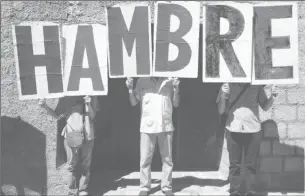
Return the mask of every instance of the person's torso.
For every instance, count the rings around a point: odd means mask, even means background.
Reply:
[[[82,104],[75,104],[68,112],[69,114],[66,121],[67,122],[62,135],[66,137],[66,135],[68,132],[75,131],[83,131],[85,136],[86,141],[87,140],[91,140],[94,139],[94,127],[92,124],[93,122],[89,120],[90,126],[85,126],[85,123],[89,123],[85,121],[85,116],[83,115],[85,110],[84,109],[84,105]],[[84,127],[90,127],[90,129],[87,128],[87,129]]]
[[[228,112],[228,118],[226,123],[226,127],[229,131],[233,132],[246,133],[252,133],[260,131],[261,127],[259,117],[259,106],[257,97],[258,95],[258,91],[259,87],[250,85],[244,93],[240,96],[238,100]],[[235,84],[230,84],[230,94],[229,105],[234,101],[243,89],[243,85]]]
[[[157,81],[153,79],[147,78],[142,78],[143,86],[141,98],[141,132],[145,132],[154,133],[166,131],[173,131],[172,118],[173,107],[172,102],[172,96],[173,92],[172,88],[172,82],[165,78],[162,78]]]

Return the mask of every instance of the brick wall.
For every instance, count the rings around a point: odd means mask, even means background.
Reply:
[[[16,83],[16,72],[12,39],[12,31],[11,26],[22,21],[52,21],[66,24],[73,23],[98,23],[105,24],[105,18],[104,7],[115,3],[107,2],[75,2],[77,3],[55,1],[21,2],[6,1],[1,3],[1,130],[2,134],[1,147],[1,166],[10,172],[1,174],[1,192],[12,194],[48,193],[50,195],[59,195],[66,191],[66,174],[64,168],[55,169],[56,157],[56,122],[37,106],[37,100],[19,101]],[[299,2],[299,49],[300,85],[282,85],[280,95],[273,108],[267,112],[261,112],[261,117],[264,121],[269,120],[264,125],[264,140],[261,145],[260,160],[259,187],[271,190],[304,190],[304,158],[305,136],[305,32],[305,3]],[[51,99],[47,101],[51,107],[55,107],[58,99]],[[227,164],[222,165],[221,169],[227,170]],[[227,156],[222,163],[227,162]],[[32,137],[25,137],[32,133]],[[2,138],[6,138],[6,143]]]

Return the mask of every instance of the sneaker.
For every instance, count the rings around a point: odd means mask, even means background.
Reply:
[[[86,191],[80,191],[78,194],[78,196],[88,196],[88,192]]]
[[[149,192],[147,191],[140,191],[139,194],[139,196],[148,196],[149,194]]]
[[[162,193],[167,196],[174,196],[174,192],[173,194],[172,190],[163,191],[162,189]]]

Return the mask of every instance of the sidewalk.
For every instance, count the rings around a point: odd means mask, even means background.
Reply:
[[[228,186],[227,182],[221,179],[216,172],[173,172],[173,192],[177,195],[203,195],[207,194],[211,195],[229,195],[227,192]],[[139,191],[139,172],[134,172],[130,174],[123,177],[119,180],[119,186],[117,190],[109,191],[104,194],[105,196],[116,195],[137,195]],[[151,195],[163,195],[160,189],[160,181],[162,173],[160,172],[152,172],[152,186]]]
[[[221,176],[216,172],[173,172],[173,192],[177,195],[216,195],[229,196],[228,189],[229,185],[225,178]],[[127,195],[138,195],[139,191],[139,172],[131,172],[114,171],[112,172],[108,171],[104,171],[100,175],[104,179],[98,178],[98,176],[93,177],[92,181],[91,189],[92,195],[97,196],[106,195],[104,196]],[[152,186],[151,195],[163,195],[160,189],[161,172],[152,172]],[[263,195],[305,195],[304,193],[266,193]]]

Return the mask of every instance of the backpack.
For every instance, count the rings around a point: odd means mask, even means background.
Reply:
[[[65,128],[68,129],[68,127],[73,131],[66,131],[66,139],[67,145],[71,148],[78,148],[82,147],[84,140],[85,135],[84,116],[85,107],[83,103],[82,116],[81,120],[82,118],[81,124],[83,124],[76,129],[71,126],[72,125],[68,122],[68,118],[66,121],[67,124]],[[75,115],[76,116],[78,115],[71,112],[70,111],[69,118],[70,120],[72,117],[72,122]]]

